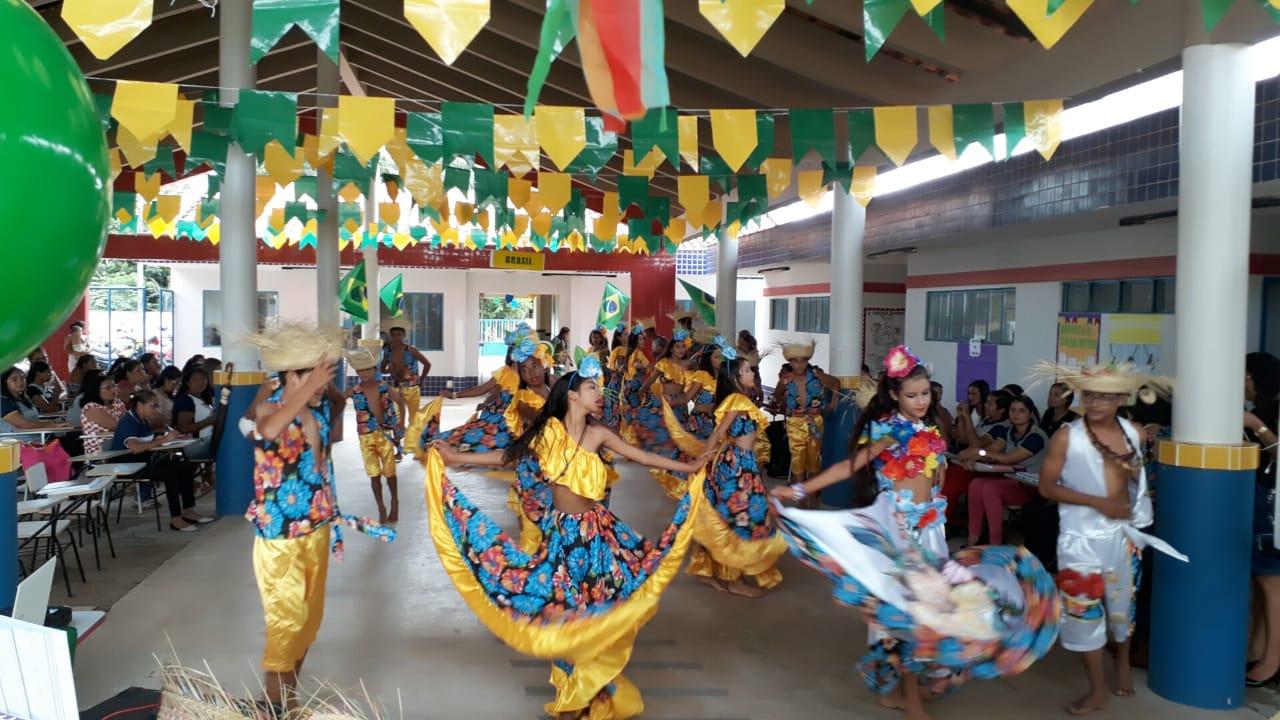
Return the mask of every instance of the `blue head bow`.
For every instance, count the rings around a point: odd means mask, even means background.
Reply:
[[[728,344],[722,335],[717,335],[713,338],[713,342],[719,349],[724,360],[736,360],[738,356],[737,349]]]
[[[538,347],[538,343],[533,339],[527,335],[516,344],[514,344],[514,348],[512,354],[512,359],[518,362],[524,362],[532,357],[536,354]]]
[[[593,355],[587,355],[579,364],[577,372],[579,377],[583,379],[593,380],[601,377],[603,373],[602,368],[597,356]]]

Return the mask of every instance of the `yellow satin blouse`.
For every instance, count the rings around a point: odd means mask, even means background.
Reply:
[[[716,408],[714,415],[717,426],[728,413],[735,412],[747,414],[756,423],[759,428],[767,427],[772,418],[746,396],[739,393],[734,393],[729,396]]]
[[[716,389],[716,380],[707,372],[703,370],[696,370],[687,373],[684,378],[684,388],[687,392],[694,384],[700,384],[702,389],[710,391],[714,394]]]
[[[570,437],[561,421],[555,418],[549,418],[533,447],[547,481],[554,485],[561,485],[578,495],[597,501],[603,499],[610,482],[608,468],[597,453],[587,451],[577,444],[576,440]]]
[[[545,403],[545,399],[534,391],[528,388],[515,390],[512,401],[504,412],[504,419],[507,423],[508,429],[513,435],[517,435],[523,431],[523,424],[519,409],[521,405],[529,407],[536,411],[541,409]]]

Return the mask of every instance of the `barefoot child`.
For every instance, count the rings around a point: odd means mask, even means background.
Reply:
[[[377,379],[377,361],[368,350],[360,349],[346,353],[348,360],[361,380],[347,391],[356,413],[356,422],[361,454],[377,505],[380,522],[398,522],[398,493],[396,469],[396,435],[403,433],[406,408],[402,394],[388,383]],[[384,476],[390,491],[391,509],[389,514],[383,502],[381,481]]]
[[[939,492],[944,479],[946,446],[931,414],[932,392],[928,370],[908,348],[898,345],[885,358],[886,371],[855,429],[850,456],[807,481],[773,491],[774,496],[796,503],[837,482],[854,476],[857,508],[838,511],[781,510],[781,524],[794,554],[835,581],[835,602],[860,609],[867,620],[870,651],[858,665],[868,687],[881,696],[882,706],[902,710],[910,720],[927,719],[922,700],[944,694],[971,677],[989,678],[1019,674],[1051,648],[1058,630],[1060,604],[1050,576],[1033,556],[1023,548],[997,547],[970,548],[949,557],[944,535],[946,500]]]
[[[1047,499],[1059,503],[1060,529],[1056,554],[1060,569],[1057,579],[1063,602],[1062,647],[1081,654],[1090,690],[1066,708],[1073,715],[1086,715],[1107,705],[1102,655],[1109,633],[1115,644],[1113,693],[1118,696],[1133,696],[1129,652],[1136,607],[1135,593],[1138,586],[1142,547],[1148,545],[1184,561],[1188,559],[1160,540],[1137,530],[1152,523],[1152,509],[1143,462],[1141,430],[1116,414],[1142,386],[1159,387],[1163,383],[1123,365],[1080,369],[1041,365],[1036,372],[1059,377],[1083,402],[1084,416],[1059,429],[1052,438],[1040,474],[1040,493]]]

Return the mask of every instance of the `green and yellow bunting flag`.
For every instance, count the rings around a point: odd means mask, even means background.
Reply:
[[[598,314],[597,325],[611,331],[624,321],[629,306],[630,298],[611,283],[607,282]]]
[[[679,281],[691,298],[694,309],[708,326],[714,327],[716,322],[715,297],[682,279]]]
[[[403,305],[403,293],[402,289],[403,281],[403,274],[398,274],[380,290],[380,297],[383,304],[392,314],[392,317],[398,317],[404,314]]]
[[[342,278],[339,284],[338,295],[341,310],[361,322],[367,322],[369,318],[369,306],[364,262],[362,261]]]

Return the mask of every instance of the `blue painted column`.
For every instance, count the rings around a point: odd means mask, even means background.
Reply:
[[[0,440],[0,561],[0,614],[7,614],[11,611],[15,596],[17,583],[17,534],[16,487],[20,465],[20,444],[13,440]]]
[[[1241,446],[1246,320],[1251,209],[1255,86],[1247,44],[1195,44],[1182,51],[1183,91],[1179,137],[1179,182],[1174,366],[1178,374],[1173,401],[1173,440],[1160,444],[1161,471],[1154,501],[1160,534],[1191,559],[1186,564],[1157,554],[1153,568],[1149,685],[1157,694],[1179,703],[1210,709],[1228,709],[1243,706],[1249,596],[1253,478],[1259,455],[1257,446]]]
[[[845,397],[840,399],[835,409],[825,415],[821,459],[821,464],[824,469],[838,462],[848,459],[850,439],[862,411],[853,399]],[[823,505],[841,508],[853,507],[854,491],[852,480],[838,483],[822,490],[821,497]]]
[[[226,410],[228,415],[216,458],[217,481],[215,492],[217,514],[224,516],[243,516],[254,496],[253,468],[254,464],[253,444],[239,430],[238,423],[248,409],[265,378],[264,372],[247,372],[218,373],[220,382],[230,388],[230,396]]]

